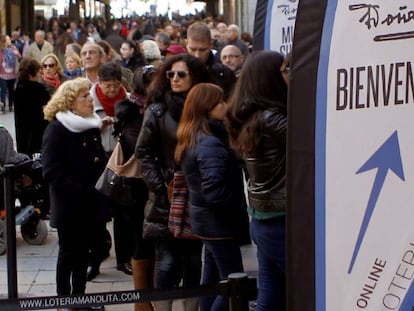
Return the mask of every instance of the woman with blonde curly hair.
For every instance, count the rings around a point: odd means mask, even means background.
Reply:
[[[44,108],[44,115],[46,120],[50,121],[43,135],[42,150],[43,178],[49,184],[50,198],[50,225],[58,230],[59,246],[56,274],[57,295],[84,294],[86,286],[86,279],[90,242],[94,238],[95,228],[108,216],[104,198],[95,190],[95,183],[103,170],[106,162],[106,157],[101,143],[100,128],[102,123],[101,119],[94,111],[93,100],[89,93],[90,83],[86,78],[77,78],[62,83]]]
[[[53,94],[60,85],[69,78],[64,74],[64,69],[61,64],[58,58],[54,53],[47,54],[41,61],[42,73],[39,82],[45,85],[46,89],[52,97]]]

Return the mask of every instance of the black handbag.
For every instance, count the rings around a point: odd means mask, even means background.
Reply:
[[[123,205],[131,205],[135,203],[134,194],[133,183],[131,179],[140,178],[140,170],[138,165],[138,161],[134,154],[124,163],[122,148],[120,142],[117,142],[105,168],[95,185],[95,189],[115,203]]]

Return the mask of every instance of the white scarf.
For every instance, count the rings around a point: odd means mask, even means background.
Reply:
[[[77,115],[70,111],[61,112],[61,111],[56,113],[56,119],[60,121],[69,131],[73,132],[78,133],[94,128],[100,128],[102,124],[101,118],[94,112],[91,117],[82,117]]]

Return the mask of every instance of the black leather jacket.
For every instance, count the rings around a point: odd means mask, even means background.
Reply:
[[[176,133],[179,119],[181,115],[184,99],[177,94],[168,93],[165,97],[165,102],[158,102],[152,104],[145,110],[143,124],[137,142],[135,150],[135,154],[140,163],[142,177],[149,188],[149,198],[145,208],[145,216],[143,234],[145,239],[161,239],[173,237],[168,229],[168,216],[170,207],[167,195],[167,185],[172,180],[176,165],[174,158],[175,147],[177,142]]]
[[[272,110],[264,110],[262,114],[263,122],[263,133],[259,155],[253,156],[243,155],[245,162],[247,171],[249,175],[248,190],[249,205],[251,208],[261,212],[285,211],[286,207],[286,144],[287,118],[285,114]]]

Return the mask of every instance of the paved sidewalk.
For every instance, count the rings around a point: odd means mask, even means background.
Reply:
[[[43,245],[37,246],[27,244],[20,235],[20,226],[16,226],[16,231],[18,282],[18,292],[19,298],[27,297],[56,296],[55,276],[56,262],[58,250],[58,242],[56,230],[49,227],[48,237]],[[87,282],[87,292],[90,293],[133,290],[133,286],[132,277],[116,270],[116,264],[114,250],[112,246],[110,257],[105,260],[101,266],[101,273],[91,282]],[[245,267],[246,271],[249,276],[257,276],[257,267],[255,255],[255,248],[253,245],[242,248]],[[0,299],[7,299],[8,295],[7,276],[7,256],[0,256]],[[105,310],[110,311],[133,311],[133,304],[123,304],[121,305],[110,305],[106,306]],[[179,302],[174,303],[174,311],[182,311]],[[112,222],[109,222],[107,226],[112,235]]]

